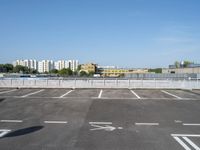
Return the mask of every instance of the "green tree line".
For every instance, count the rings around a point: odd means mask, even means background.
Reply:
[[[45,74],[56,74],[56,75],[65,77],[69,76],[73,76],[76,75],[74,76],[88,77],[93,76],[94,72],[90,72],[88,73],[84,71],[81,71],[81,69],[80,65],[79,65],[77,70],[73,72],[70,68],[64,68],[60,70],[55,69],[48,71],[50,72],[45,72]],[[11,64],[0,64],[0,73],[15,73],[32,74],[38,74],[39,72],[37,70],[28,68],[28,67],[23,66],[19,65],[16,65],[15,67]]]

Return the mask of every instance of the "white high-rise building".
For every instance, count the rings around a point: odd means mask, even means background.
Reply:
[[[24,61],[22,60],[17,60],[13,62],[14,67],[15,66],[19,65],[24,66]]]
[[[66,68],[65,63],[67,61],[63,60],[58,60],[60,61],[55,62],[55,69],[60,70],[64,68]]]
[[[37,60],[27,59],[25,60],[17,60],[14,62],[13,63],[14,66],[19,65],[25,66],[31,69],[34,69],[41,73],[48,72],[53,69],[61,70],[61,69],[65,68],[69,68],[73,71],[76,71],[78,67],[79,63],[78,60],[59,60],[55,62],[51,60],[43,60],[38,62]]]
[[[72,71],[76,71],[78,68],[79,63],[78,60],[69,60],[70,64],[70,68]]]
[[[19,65],[27,67],[31,69],[39,70],[38,69],[38,62],[35,60],[31,60],[25,59],[27,60],[17,60],[14,62],[13,63],[14,66]]]
[[[54,69],[54,61],[50,60],[41,60],[43,61],[39,61],[38,66],[38,72],[42,73],[47,72],[51,71],[50,70]]]

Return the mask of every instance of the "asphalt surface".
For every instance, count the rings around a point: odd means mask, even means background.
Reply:
[[[191,91],[179,90],[155,90],[101,89],[11,89],[0,89],[0,149],[3,150],[75,150],[200,150],[200,90]]]

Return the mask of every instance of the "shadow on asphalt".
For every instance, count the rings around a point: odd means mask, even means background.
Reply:
[[[30,127],[21,129],[11,132],[4,136],[4,138],[9,137],[13,137],[20,136],[32,133],[42,129],[44,126],[32,126],[34,127]]]
[[[6,99],[4,98],[0,98],[0,102],[4,101]]]

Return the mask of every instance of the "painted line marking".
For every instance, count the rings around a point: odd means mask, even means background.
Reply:
[[[11,132],[11,130],[5,129],[0,129],[0,138],[4,136],[10,132]]]
[[[0,122],[15,123],[20,123],[24,121],[20,120],[0,120]]]
[[[0,94],[8,93],[18,90],[16,89],[12,89],[14,90],[4,91],[0,92]]]
[[[172,137],[186,150],[192,150],[178,137]]]
[[[142,126],[144,125],[149,126],[158,126],[160,124],[158,123],[135,123],[135,125]]]
[[[183,126],[200,126],[200,124],[195,124],[187,123],[183,123]]]
[[[136,93],[132,90],[129,90],[139,99],[141,99],[141,97]]]
[[[89,122],[89,124],[102,124],[105,125],[103,124],[111,125],[113,123],[111,122]]]
[[[44,121],[44,123],[51,124],[67,124],[69,122],[65,121]]]
[[[192,134],[171,134],[171,136],[176,137],[200,137],[200,135]]]
[[[103,91],[101,88],[99,95],[98,96],[99,100],[100,99],[102,95]]]
[[[183,99],[180,97],[175,95],[163,90],[160,91],[162,92],[169,95],[174,97],[178,99]]]
[[[59,97],[60,98],[62,98],[67,95],[74,91],[75,90],[71,90],[67,92]]]
[[[27,97],[41,92],[45,90],[43,89],[41,90],[27,94],[23,96],[20,97]]]
[[[196,150],[200,150],[200,148],[188,138],[187,137],[183,137],[183,139],[187,142]]]

